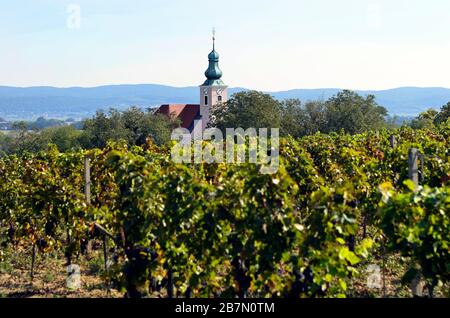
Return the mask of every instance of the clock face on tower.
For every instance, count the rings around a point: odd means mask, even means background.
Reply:
[[[217,88],[217,94],[220,95],[221,95],[223,91],[220,87],[218,90]]]
[[[205,88],[203,90],[204,95],[207,95],[208,94],[208,90],[209,89]]]

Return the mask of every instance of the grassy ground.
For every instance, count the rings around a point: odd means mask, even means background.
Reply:
[[[123,294],[114,289],[108,290],[102,277],[104,273],[104,263],[101,250],[93,251],[88,260],[83,256],[72,262],[79,265],[81,270],[81,286],[79,290],[71,291],[66,288],[66,272],[65,259],[61,253],[54,252],[47,255],[37,254],[35,265],[35,274],[33,279],[30,278],[31,258],[31,250],[19,247],[14,249],[9,246],[0,250],[0,297],[17,298],[56,298],[60,297],[71,298],[121,298]],[[401,278],[409,266],[399,255],[387,255],[384,259],[375,257],[360,265],[359,273],[353,277],[347,295],[352,298],[393,297],[411,297],[411,292],[409,286],[402,285]],[[435,297],[449,297],[450,286],[440,286],[435,292]],[[378,280],[379,286],[368,288],[368,282],[373,274]],[[161,294],[151,296],[153,297],[165,297],[166,292],[162,289]],[[379,272],[372,272],[373,268],[378,268]]]
[[[121,297],[124,295],[113,289],[109,292],[101,276],[103,271],[103,261],[99,252],[94,252],[93,257],[89,260],[83,259],[73,262],[80,266],[81,272],[81,288],[78,290],[71,291],[66,288],[66,279],[67,275],[64,257],[55,253],[43,256],[38,254],[36,258],[34,279],[30,278],[31,258],[31,251],[23,249],[13,250],[9,249],[5,249],[3,253],[4,260],[0,263],[0,297],[21,298],[26,298],[30,297],[39,298],[56,298],[60,297],[73,298],[100,298]]]
[[[374,258],[368,262],[362,264],[359,273],[354,278],[350,287],[350,297],[364,297],[387,298],[406,298],[411,297],[411,291],[409,287],[401,283],[401,278],[403,274],[407,269],[407,265],[401,262],[401,257],[397,255],[386,255],[383,261],[382,257]],[[377,268],[379,271],[377,272],[372,269]],[[371,283],[377,286],[368,286]],[[371,274],[374,279],[371,282]]]

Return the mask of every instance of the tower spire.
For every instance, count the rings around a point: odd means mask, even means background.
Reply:
[[[219,55],[215,50],[215,40],[216,30],[217,29],[213,28],[212,33],[213,46],[213,50],[211,52],[208,56],[209,64],[209,66],[205,73],[205,75],[207,79],[203,85],[204,86],[224,86],[224,84],[221,79],[222,75],[222,72],[219,67]]]

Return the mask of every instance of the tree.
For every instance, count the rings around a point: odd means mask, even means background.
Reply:
[[[248,91],[234,94],[226,103],[213,106],[211,113],[211,118],[209,126],[218,128],[223,131],[227,128],[241,128],[245,129],[252,128],[280,128],[281,124],[281,104],[270,95],[255,91]]]
[[[436,116],[434,120],[434,123],[437,125],[444,123],[450,118],[450,103],[449,101],[446,105],[442,106],[441,110]]]
[[[52,119],[47,119],[43,117],[38,117],[35,122],[32,122],[28,123],[28,125],[29,129],[38,130],[42,130],[46,128],[63,125],[64,122],[62,120]]]
[[[12,129],[20,132],[26,132],[28,130],[28,126],[27,122],[23,121],[17,121],[19,122],[14,122],[12,126]]]
[[[282,136],[290,135],[294,137],[299,137],[316,133],[320,131],[326,133],[343,130],[351,134],[360,133],[364,131],[379,129],[386,126],[387,109],[377,104],[373,95],[363,97],[351,91],[347,90],[339,93],[325,102],[319,101],[311,101],[303,104],[297,99],[290,99],[279,102],[269,95],[259,92],[251,91],[234,94],[227,103],[218,105],[213,108],[211,113],[212,117],[209,125],[223,130],[227,128],[280,128]]]
[[[58,150],[62,152],[66,152],[70,150],[75,149],[81,148],[80,139],[82,132],[78,130],[72,126],[63,126],[61,127],[57,127],[49,128],[45,130],[41,133],[42,138],[44,141],[49,140],[51,144],[57,145]]]
[[[10,149],[12,141],[11,142],[12,138],[9,136],[0,131],[0,157],[2,156],[10,153]]]
[[[172,130],[180,123],[176,120],[171,120],[164,115],[155,113],[150,110],[144,112],[135,106],[122,113],[122,118],[124,126],[130,133],[130,138],[129,143],[137,145],[141,145],[146,142],[147,138],[151,138],[156,144],[166,144],[170,139]]]
[[[385,126],[385,118],[387,115],[387,110],[376,103],[374,95],[369,95],[364,98],[353,91],[345,90],[330,98],[326,103],[326,119],[325,132],[336,132],[342,130],[348,133],[353,134],[360,133],[369,130],[374,130],[379,129]]]
[[[404,120],[401,116],[395,115],[391,116],[387,116],[386,121],[386,128],[390,130],[394,129],[399,128],[403,125],[404,125]]]
[[[151,138],[156,144],[164,144],[170,141],[171,132],[180,123],[160,114],[156,114],[149,110],[143,111],[137,107],[133,107],[123,112],[113,109],[106,113],[100,110],[94,118],[85,120],[83,124],[83,133],[80,137],[81,145],[85,148],[101,148],[105,147],[108,141],[112,140],[116,141],[120,140],[124,140],[130,145],[141,145],[145,143],[147,138]]]
[[[439,113],[435,110],[430,108],[426,111],[421,113],[418,117],[412,120],[410,125],[413,129],[417,129],[428,128],[433,127],[435,119],[438,114]]]
[[[85,120],[83,124],[83,134],[81,137],[81,141],[84,148],[104,148],[109,140],[118,140],[122,139],[128,142],[130,137],[129,132],[125,128],[121,119],[121,115],[119,111],[111,108],[108,114],[102,111],[97,111],[96,115],[93,118]]]
[[[15,132],[7,136],[0,135],[0,153],[5,154],[29,152],[36,152],[47,149],[49,144],[56,145],[60,152],[64,152],[79,148],[103,148],[111,140],[115,141],[124,140],[130,145],[142,145],[146,143],[147,138],[151,138],[158,145],[165,144],[170,141],[172,130],[180,125],[178,120],[172,120],[165,116],[160,114],[155,114],[153,110],[149,110],[143,111],[135,107],[133,107],[128,110],[121,112],[112,108],[108,113],[100,111],[94,117],[83,122],[83,130],[78,129],[75,125],[68,125],[52,127],[39,130],[29,131],[29,123],[23,122],[16,122],[14,125]],[[41,118],[39,122],[44,121]]]
[[[159,145],[166,144],[171,140],[171,136],[173,129],[180,126],[180,119],[173,120],[169,120],[165,115],[161,114],[153,114],[145,118],[148,124],[144,123],[145,124],[142,129],[142,137],[147,136],[151,138],[155,143]]]
[[[282,110],[282,114],[281,135],[285,136],[289,135],[296,138],[301,137],[306,135],[310,135],[322,130],[326,123],[325,118],[325,107],[324,102],[318,101],[312,101],[308,102],[304,105],[302,105],[301,101],[297,99],[289,99],[281,102]]]
[[[301,101],[297,99],[290,99],[284,100],[281,104],[281,112],[282,122],[280,130],[281,135],[285,136],[290,135],[294,137],[299,137],[304,133],[302,123],[304,120],[304,113],[302,107]]]

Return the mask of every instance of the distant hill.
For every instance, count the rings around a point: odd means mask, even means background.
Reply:
[[[199,92],[198,87],[175,87],[151,84],[144,84],[140,85],[114,85],[89,88],[74,87],[70,88],[40,87],[23,88],[0,86],[0,117],[10,120],[23,119],[35,119],[41,116],[52,118],[83,118],[91,116],[99,109],[107,110],[111,107],[119,109],[125,109],[131,106],[154,107],[166,103],[197,103],[199,99]],[[427,88],[406,87],[388,90],[374,91],[357,91],[361,94],[374,94],[377,98],[378,103],[386,107],[391,115],[413,116],[431,107],[437,109],[450,101],[450,89],[442,88]],[[268,92],[277,99],[298,98],[304,101],[322,99],[328,99],[342,89],[298,89],[289,91],[273,92]],[[244,90],[244,88],[230,88],[230,94]]]

